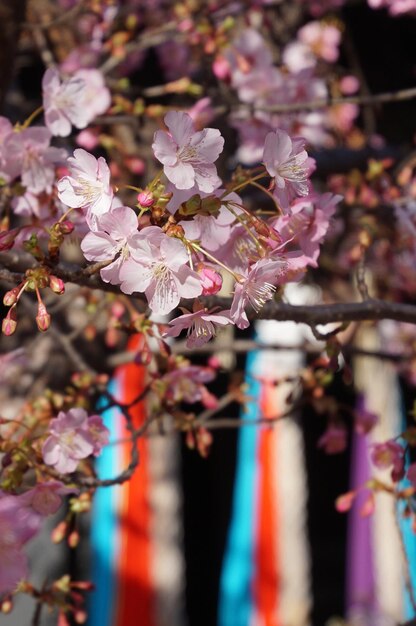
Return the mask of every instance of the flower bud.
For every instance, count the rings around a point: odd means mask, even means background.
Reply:
[[[14,244],[18,231],[17,229],[15,229],[8,231],[0,232],[0,252],[3,252],[8,250],[12,248]]]
[[[230,79],[231,74],[230,70],[230,66],[227,60],[223,56],[218,55],[213,63],[212,69],[214,74],[218,79],[222,80],[226,80]]]
[[[39,302],[38,307],[38,312],[36,318],[36,322],[39,330],[43,332],[47,330],[50,327],[51,317],[48,313],[46,307],[43,302]]]
[[[87,591],[95,590],[95,586],[93,582],[88,580],[86,581],[77,581],[71,582],[71,588]]]
[[[205,458],[208,456],[210,448],[212,444],[213,440],[212,434],[208,430],[204,428],[199,428],[196,434],[196,441],[198,450],[201,456]]]
[[[143,160],[139,158],[135,157],[131,157],[126,159],[125,163],[127,167],[130,171],[131,172],[138,175],[142,175],[144,173],[145,169],[145,164]]]
[[[88,616],[86,612],[78,609],[74,613],[74,621],[78,624],[85,624]]]
[[[150,207],[154,204],[155,200],[154,196],[153,195],[150,191],[145,190],[145,191],[140,192],[137,197],[137,200],[141,207],[145,207],[146,208]]]
[[[66,221],[60,222],[60,232],[65,235],[67,234],[71,234],[75,228],[74,223],[68,220],[64,220]]]
[[[7,336],[11,336],[15,332],[17,325],[17,317],[15,309],[15,305],[13,305],[2,322],[2,330],[3,334]]]
[[[202,265],[197,268],[197,271],[201,278],[201,282],[203,290],[201,295],[215,295],[221,290],[222,286],[222,276],[216,271],[208,267]]]
[[[20,290],[20,287],[16,287],[10,290],[11,291],[6,292],[3,298],[3,304],[6,306],[11,306],[17,302],[17,298],[19,294]]]
[[[80,540],[80,536],[78,532],[79,531],[73,530],[69,535],[67,539],[67,542],[70,548],[76,548],[78,545]]]
[[[214,369],[220,369],[222,365],[221,362],[221,360],[216,355],[212,355],[214,356],[209,357],[208,362],[208,366]]]
[[[53,275],[50,275],[49,280],[49,286],[52,291],[57,294],[62,295],[65,291],[65,285],[62,279],[59,278]]]
[[[54,529],[51,534],[51,541],[56,544],[60,543],[64,538],[66,534],[67,530],[67,523],[64,521],[58,524]]]
[[[0,609],[3,614],[8,614],[12,611],[13,607],[13,603],[11,597],[6,597],[6,599],[5,597],[1,603],[0,608]]]
[[[341,513],[349,511],[353,503],[356,493],[355,491],[350,491],[340,496],[336,499],[335,506],[336,510]]]

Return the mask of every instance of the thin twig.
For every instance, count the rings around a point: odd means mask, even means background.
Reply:
[[[273,113],[293,113],[321,109],[344,104],[371,105],[384,103],[404,101],[416,98],[416,87],[392,92],[385,92],[377,94],[364,94],[352,96],[338,97],[329,97],[304,102],[286,103],[248,107],[247,106],[239,107],[239,110],[262,111]]]

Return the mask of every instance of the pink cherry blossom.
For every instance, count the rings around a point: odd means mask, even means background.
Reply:
[[[341,40],[341,32],[336,26],[318,21],[312,21],[301,28],[298,33],[298,39],[309,47],[315,55],[331,63],[335,62],[338,58],[339,54],[339,47]]]
[[[109,440],[109,430],[105,427],[101,416],[97,415],[92,415],[88,417],[87,424],[89,435],[93,445],[93,449],[92,454],[96,457],[100,455],[103,447],[108,444]]]
[[[0,593],[1,594],[13,591],[18,583],[28,575],[28,567],[27,558],[23,550],[24,544],[40,531],[41,517],[21,501],[18,496],[11,495],[0,492]]]
[[[249,166],[259,163],[263,157],[265,139],[268,133],[273,130],[272,126],[268,120],[259,119],[256,117],[246,120],[235,118],[231,118],[230,123],[239,132],[239,144],[236,155],[239,161],[245,165]]]
[[[96,129],[86,128],[76,135],[76,141],[78,145],[88,151],[94,150],[99,144],[99,134]]]
[[[3,383],[7,383],[19,370],[22,365],[26,365],[28,361],[26,351],[24,348],[18,348],[6,353],[0,354],[0,385]]]
[[[248,75],[264,70],[271,70],[273,61],[271,51],[266,44],[264,39],[258,31],[253,28],[247,28],[238,34],[231,44],[222,51],[223,57],[228,64],[233,86],[238,89],[245,80]]]
[[[393,440],[389,440],[383,443],[375,444],[372,448],[371,459],[375,466],[381,469],[386,469],[392,466],[392,476],[393,480],[399,480],[404,475],[404,450],[402,446]]]
[[[196,132],[192,119],[186,112],[170,111],[165,117],[165,123],[170,132],[156,131],[152,147],[156,158],[163,164],[166,177],[179,189],[189,189],[196,185],[199,190],[209,193],[219,186],[220,182],[214,163],[223,149],[224,140],[218,130],[210,128]]]
[[[241,213],[241,209],[237,206],[243,202],[237,193],[232,192],[224,196],[225,189],[219,188],[210,193],[201,192],[196,185],[190,189],[184,190],[178,190],[170,182],[166,188],[167,193],[173,193],[171,198],[166,207],[170,213],[175,214],[180,208],[180,207],[194,196],[199,196],[202,200],[214,196],[222,200],[223,204],[219,208],[218,214],[214,215],[195,214],[191,220],[183,220],[179,222],[183,229],[187,239],[191,241],[199,240],[202,246],[209,251],[214,252],[221,248],[225,247],[224,244],[229,240],[231,233],[231,225],[235,220],[235,214]],[[232,213],[227,206],[228,202],[234,208]]]
[[[14,134],[14,129],[11,123],[6,117],[0,116],[0,177],[6,181],[10,181],[10,176],[8,172],[4,171],[5,164],[7,160],[7,150],[5,150],[4,145],[5,142],[8,137]],[[18,175],[19,168],[16,168],[17,173],[14,174],[14,177]]]
[[[45,124],[53,135],[65,137],[71,133],[72,125],[80,129],[85,128],[91,119],[90,112],[85,104],[85,96],[87,87],[85,80],[79,77],[73,77],[62,80],[57,69],[53,68],[48,68],[45,73],[42,80],[43,102],[45,114]]]
[[[216,373],[212,368],[193,365],[179,367],[163,376],[160,380],[166,387],[166,397],[172,401],[179,402],[195,403],[203,400],[204,396],[209,393],[204,383],[210,382],[215,378]]]
[[[258,260],[258,250],[253,240],[248,234],[245,228],[241,225],[236,225],[231,229],[231,234],[226,246],[218,249],[215,254],[217,258],[225,263],[230,268],[237,273],[246,274],[249,264]]]
[[[388,8],[391,15],[395,16],[400,15],[404,13],[410,12],[411,13],[416,12],[416,0],[368,0],[369,7],[377,9],[384,7]]]
[[[81,208],[87,211],[87,219],[93,227],[97,217],[102,215],[110,210],[113,198],[113,191],[110,184],[110,171],[106,162],[103,157],[96,158],[81,148],[74,150],[74,156],[68,158],[69,174],[58,181],[58,195],[60,200],[67,206],[73,208]]]
[[[273,226],[285,242],[286,241],[299,246],[303,253],[305,258],[305,262],[313,267],[317,267],[317,262],[320,251],[320,247],[330,226],[330,219],[335,214],[336,206],[341,200],[343,196],[327,193],[320,196],[316,195],[311,196],[306,199],[298,199],[291,206],[291,213],[280,216],[277,220],[273,222]]]
[[[208,311],[208,309],[202,309],[192,313],[186,313],[175,319],[170,321],[170,327],[165,333],[166,336],[178,337],[182,331],[187,329],[187,340],[186,345],[190,348],[196,348],[200,347],[209,341],[216,333],[216,325],[221,326],[225,326],[232,323],[229,315],[229,311],[222,311],[215,313],[215,309]]]
[[[62,504],[62,496],[77,493],[78,489],[66,487],[62,482],[56,480],[52,480],[40,483],[37,483],[34,487],[18,497],[20,502],[26,506],[30,507],[36,513],[43,516],[52,515],[56,513]]]
[[[202,129],[209,123],[210,123],[215,116],[215,113],[212,104],[211,98],[205,97],[196,102],[188,111],[189,116],[191,117],[197,130]]]
[[[307,68],[312,68],[317,64],[317,59],[310,47],[301,41],[292,41],[284,48],[283,57],[284,64],[288,67],[291,72],[297,72]]]
[[[50,216],[50,208],[47,202],[43,202],[41,198],[27,190],[23,195],[13,198],[11,204],[14,214],[24,216],[34,216],[41,220],[47,220]]]
[[[179,303],[181,298],[194,298],[201,294],[202,286],[198,274],[187,266],[188,255],[184,246],[179,240],[166,235],[157,227],[146,227],[141,232],[145,239],[138,242],[136,249],[120,269],[121,289],[124,293],[144,292],[153,312],[157,314],[166,314],[173,310]]]
[[[356,432],[363,435],[369,433],[377,423],[379,418],[376,414],[366,408],[365,400],[365,396],[363,394],[359,394],[357,401],[357,407],[355,413],[354,427]]]
[[[320,438],[318,441],[318,447],[323,449],[327,454],[337,454],[344,451],[347,445],[347,432],[344,426],[335,424],[331,424]]]
[[[230,316],[240,330],[248,327],[249,323],[245,309],[249,303],[257,314],[267,301],[273,298],[274,293],[276,290],[276,285],[282,281],[287,271],[287,263],[282,259],[274,260],[266,259],[262,259],[253,265],[248,274],[241,282],[236,282],[235,286],[234,295],[230,311]]]
[[[85,107],[85,113],[88,118],[88,123],[95,119],[98,116],[106,112],[111,103],[111,94],[107,87],[106,88],[104,77],[101,71],[97,69],[81,69],[74,73],[74,78],[83,80],[85,85],[82,102],[82,106]]]
[[[65,473],[70,473],[75,471],[80,460],[86,458],[92,454],[96,454],[100,446],[98,444],[98,437],[96,433],[97,425],[96,419],[91,423],[87,413],[84,409],[78,408],[74,408],[65,413],[61,411],[56,418],[51,420],[49,427],[49,436],[43,444],[42,452],[44,461],[47,465],[53,466],[58,472]],[[104,441],[107,429],[103,426],[101,426]]]
[[[67,154],[65,150],[50,146],[52,135],[47,128],[40,126],[26,129],[9,134],[4,142],[4,151],[3,172],[9,180],[14,180],[17,176],[21,177],[22,185],[28,189],[34,195],[44,191],[51,192],[54,183],[56,166],[65,162]]]
[[[231,225],[235,220],[235,216],[224,206],[222,205],[217,216],[211,215],[196,215],[192,220],[184,221],[180,221],[179,224],[183,228],[186,238],[190,241],[194,241],[199,240],[202,246],[209,251],[214,252],[225,245],[230,238],[231,230]]]
[[[131,252],[136,249],[137,242],[144,238],[138,231],[138,222],[136,213],[130,207],[120,206],[97,218],[96,230],[89,232],[84,238],[81,244],[81,248],[87,260],[99,262],[114,259],[114,261],[100,270],[101,278],[106,282],[117,285],[121,282],[119,276],[121,266],[130,256]]]
[[[309,174],[307,165],[308,155],[304,148],[304,140],[299,138],[295,139],[291,139],[287,133],[280,130],[268,134],[265,141],[263,160],[268,173],[274,178],[275,184],[275,194],[284,209],[288,207],[291,199],[297,196],[307,196],[309,193],[308,176]]]

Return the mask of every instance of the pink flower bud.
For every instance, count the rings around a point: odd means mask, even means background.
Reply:
[[[58,617],[58,621],[57,626],[70,626],[68,621],[64,613],[60,611]]]
[[[51,535],[51,541],[56,544],[60,543],[64,538],[67,532],[67,523],[63,521],[58,524],[52,532]]]
[[[49,286],[52,291],[57,294],[62,295],[65,291],[65,285],[62,279],[59,278],[53,275],[50,275],[49,280]]]
[[[95,584],[88,580],[86,581],[79,581],[71,582],[71,588],[79,589],[82,590],[86,591],[90,591],[95,589]]]
[[[357,492],[352,491],[344,494],[338,497],[335,502],[335,506],[337,511],[342,513],[346,512],[350,510]]]
[[[77,624],[85,624],[87,620],[88,615],[87,614],[85,611],[77,609],[74,613],[74,620],[76,623]]]
[[[196,446],[196,444],[195,435],[193,431],[188,431],[186,434],[186,444],[189,449],[194,450]]]
[[[217,56],[213,63],[212,69],[214,74],[218,79],[222,80],[226,80],[230,78],[230,66],[228,62],[225,58],[221,56]]]
[[[80,540],[80,536],[78,532],[79,531],[73,530],[69,535],[67,539],[67,542],[70,548],[74,548],[78,546]]]
[[[15,332],[17,325],[17,317],[15,309],[15,305],[13,305],[2,322],[2,330],[3,334],[7,336],[11,336]]]
[[[89,129],[85,129],[80,132],[76,137],[77,144],[83,148],[88,151],[91,151],[99,145],[99,139],[97,133]]]
[[[72,233],[75,227],[73,223],[69,220],[66,220],[60,223],[60,230],[62,234],[68,234]]]
[[[356,93],[360,86],[360,82],[356,77],[351,75],[347,75],[342,78],[340,82],[340,86],[342,93],[346,95],[350,95]]]
[[[10,290],[11,291],[6,292],[3,298],[3,304],[6,306],[11,306],[16,303],[20,290],[20,287],[16,287]]]
[[[213,355],[214,356],[209,357],[208,362],[209,367],[213,368],[214,369],[220,369],[222,365],[221,361],[217,356]]]
[[[196,269],[201,278],[201,282],[203,290],[201,295],[214,295],[218,293],[221,289],[222,285],[222,276],[216,271],[208,267],[204,266],[200,266]]]
[[[143,207],[147,208],[152,206],[154,204],[155,200],[154,196],[153,195],[150,191],[143,191],[138,194],[137,199],[138,203]]]
[[[8,614],[12,611],[13,607],[13,603],[11,597],[7,597],[1,602],[0,609],[3,614]]]
[[[0,252],[6,251],[12,248],[14,244],[16,237],[18,233],[18,229],[11,230],[0,232]]]
[[[318,442],[318,447],[323,449],[328,454],[336,454],[344,451],[346,447],[347,443],[347,432],[344,426],[338,425],[330,425],[325,432],[321,437]]]
[[[367,517],[371,516],[374,512],[375,508],[375,501],[374,494],[372,493],[371,492],[361,507],[360,512],[360,516],[363,517]]]
[[[145,170],[145,164],[143,160],[139,158],[135,157],[129,157],[131,158],[127,158],[125,163],[129,170],[133,173],[139,175],[143,174]]]
[[[36,318],[36,322],[39,330],[43,332],[47,330],[50,327],[51,317],[48,313],[46,308],[42,301],[38,305],[38,312]]]
[[[213,441],[213,437],[211,433],[206,429],[201,427],[198,430],[196,434],[197,447],[200,454],[203,458],[207,457],[211,446]]]

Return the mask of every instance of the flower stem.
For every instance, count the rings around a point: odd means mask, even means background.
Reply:
[[[200,252],[212,261],[217,264],[233,276],[236,281],[240,282],[241,278],[236,273],[215,257],[205,250],[200,246],[194,242],[186,241],[187,245],[196,250]]]
[[[23,123],[20,127],[19,129],[22,130],[28,128],[35,118],[42,113],[44,109],[42,105],[32,112],[29,116]]]
[[[251,183],[267,176],[268,175],[265,170],[259,174],[242,182],[235,187],[231,189],[227,190],[220,196],[220,200],[224,199],[224,197],[225,197],[231,193],[243,188]]]

